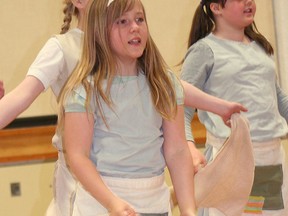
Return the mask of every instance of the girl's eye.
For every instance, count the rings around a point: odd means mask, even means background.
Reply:
[[[141,18],[137,18],[136,21],[137,23],[141,23],[145,21],[143,17],[139,17]]]
[[[128,23],[128,20],[126,19],[120,19],[115,23],[119,24],[124,25]]]

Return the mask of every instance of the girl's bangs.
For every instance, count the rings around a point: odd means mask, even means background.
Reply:
[[[108,23],[111,24],[117,19],[123,15],[125,13],[133,9],[133,8],[138,1],[141,5],[142,5],[140,1],[138,0],[116,0],[112,2],[108,8]]]

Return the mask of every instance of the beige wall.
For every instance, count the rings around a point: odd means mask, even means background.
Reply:
[[[12,166],[0,166],[0,192],[0,215],[4,216],[44,216],[47,208],[52,199],[53,195],[52,183],[53,181],[53,175],[55,163],[53,162],[45,163],[23,164]],[[11,188],[11,183],[18,183],[20,186],[20,196],[12,196],[10,186]]]
[[[276,0],[278,1],[273,1],[273,7],[275,14],[274,19],[275,31],[276,29],[277,45],[278,49],[277,50],[278,69],[279,73],[280,81],[281,86],[286,93],[288,93],[288,42],[287,37],[288,39],[288,27],[287,29],[288,23],[288,16],[287,12],[288,8],[288,1],[286,0]]]
[[[53,1],[49,0],[2,0],[0,10],[0,22],[1,30],[0,39],[1,43],[0,56],[1,61],[0,66],[0,79],[4,80],[7,92],[14,88],[25,76],[30,65],[40,49],[51,35],[58,32],[62,23],[62,0]],[[143,0],[147,12],[150,31],[156,43],[169,65],[177,72],[176,64],[183,58],[186,50],[186,43],[194,10],[200,1],[182,0]],[[275,44],[272,11],[272,0],[256,0],[258,8],[256,19],[259,29],[273,44]],[[56,112],[55,103],[50,91],[48,91],[36,100],[30,108],[21,115],[22,117],[27,116],[35,116],[52,114]]]

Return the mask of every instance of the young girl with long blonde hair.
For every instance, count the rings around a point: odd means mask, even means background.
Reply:
[[[64,146],[69,166],[79,182],[75,192],[73,215],[134,215],[138,214],[171,215],[169,202],[170,198],[169,189],[164,181],[164,167],[168,167],[177,196],[180,209],[182,215],[195,215],[192,158],[185,140],[184,131],[183,94],[181,84],[173,73],[169,71],[151,37],[147,26],[144,8],[140,0],[94,0],[89,7],[84,39],[84,46],[82,59],[63,90],[59,104],[63,107],[60,117],[60,129],[64,134]]]

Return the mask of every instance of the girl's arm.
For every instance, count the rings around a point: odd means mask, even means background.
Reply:
[[[226,125],[230,127],[230,119],[232,114],[235,113],[240,113],[241,111],[246,112],[247,110],[245,107],[238,103],[234,102],[229,102],[225,100],[215,97],[205,93],[197,88],[190,84],[185,81],[181,80],[182,85],[183,85],[185,97],[185,101],[184,102],[185,106],[193,107],[199,109],[214,113],[220,116],[223,120]]]
[[[195,201],[194,196],[194,174],[193,163],[191,155],[185,138],[184,127],[184,110],[183,106],[178,106],[177,110],[177,114],[175,118],[171,121],[163,120],[164,146],[164,154],[167,166],[169,170],[171,178],[174,188],[180,211],[182,216],[194,216],[196,211]]]
[[[20,114],[27,109],[38,96],[44,91],[45,87],[42,81],[41,81],[35,77],[45,77],[47,83],[52,84],[57,80],[59,76],[62,72],[62,69],[65,63],[63,51],[59,42],[56,38],[52,37],[46,43],[39,53],[29,69],[27,75],[21,83],[14,89],[3,97],[0,101],[0,129],[8,125],[12,121]]]
[[[122,215],[126,212],[133,216],[135,213],[133,209],[124,201],[114,195],[104,183],[101,178],[94,163],[90,159],[90,150],[92,145],[92,141],[94,125],[94,118],[92,114],[82,113],[65,112],[64,129],[64,147],[67,153],[67,159],[68,163],[76,177],[81,183],[86,190],[102,205],[110,212],[110,215]]]
[[[0,80],[0,99],[4,96],[5,92],[4,85],[2,80]]]
[[[190,109],[195,108],[212,112],[220,116],[223,120],[226,125],[230,127],[230,119],[232,114],[236,112],[238,113],[242,111],[246,112],[247,110],[245,107],[238,103],[230,102],[210,95],[205,93],[187,82],[181,80],[184,90],[185,100],[184,102],[185,106],[189,106],[185,110],[185,122],[186,128],[185,126],[187,137],[192,137],[191,125],[191,121],[195,112]],[[191,154],[193,158],[194,167],[194,171],[197,172],[200,166],[205,166],[207,162],[204,156],[196,147],[194,142],[188,138],[188,143]]]
[[[32,103],[37,97],[44,89],[44,87],[42,83],[36,78],[32,76],[26,76],[24,80],[14,89],[3,97],[0,101],[0,129],[1,129],[6,126],[12,121],[20,114],[29,107]]]
[[[202,152],[198,149],[197,148],[194,142],[193,134],[192,133],[191,122],[193,118],[195,112],[195,108],[185,106],[185,129],[186,139],[188,143],[189,148],[193,159],[194,169],[195,174],[201,166],[202,167],[206,165],[207,163],[206,159]]]
[[[278,83],[274,84],[276,85],[276,89],[278,105],[278,109],[281,115],[281,116],[285,118],[286,122],[288,122],[288,96],[281,88]]]

